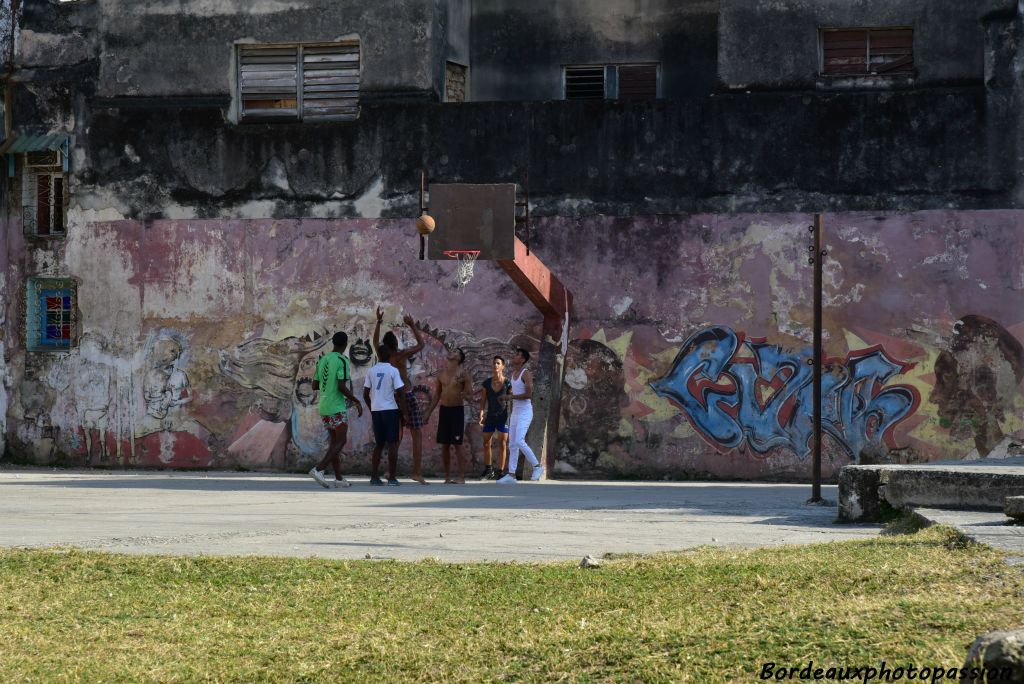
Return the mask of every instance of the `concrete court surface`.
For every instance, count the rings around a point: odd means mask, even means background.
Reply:
[[[432,557],[446,561],[500,560],[505,561],[574,560],[589,554],[674,551],[702,545],[745,547],[809,543],[872,537],[880,531],[879,525],[836,525],[836,506],[806,506],[810,485],[747,483],[590,482],[560,481],[498,485],[491,482],[449,486],[436,481],[427,487],[404,480],[401,487],[370,487],[364,477],[347,489],[323,489],[307,476],[281,474],[77,471],[0,468],[0,546],[29,547],[64,545],[112,552],[158,554],[259,555],[340,558],[417,559]],[[822,495],[835,501],[836,487],[825,486]]]

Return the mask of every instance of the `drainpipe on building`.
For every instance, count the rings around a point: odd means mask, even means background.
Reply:
[[[821,413],[822,391],[821,393],[822,368],[822,264],[827,252],[822,249],[823,214],[817,213],[814,218],[814,222],[810,229],[813,235],[813,243],[809,248],[810,253],[809,262],[814,266],[813,321],[813,434],[812,493],[807,503],[812,504],[820,504],[824,502],[821,496],[821,442],[822,434]]]

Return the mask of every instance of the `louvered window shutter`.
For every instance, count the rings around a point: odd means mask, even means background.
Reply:
[[[298,119],[298,47],[244,47],[239,48],[239,83],[241,102],[241,118],[249,120],[256,119],[265,120]]]
[[[904,74],[913,72],[913,30],[909,28],[893,28],[889,29],[843,29],[822,31],[822,74],[837,75]]]
[[[303,46],[302,117],[303,121],[353,120],[358,117],[359,107],[360,55],[358,42],[326,46]]]
[[[653,100],[657,98],[657,65],[624,65],[618,67],[618,99],[625,100]]]
[[[882,74],[890,74],[907,73],[913,71],[913,29],[888,29],[886,30],[871,30],[869,34],[870,68],[872,72]]]
[[[565,67],[564,77],[565,81],[565,98],[569,100],[590,99],[605,99],[605,66],[601,66],[577,66]]]
[[[867,31],[860,29],[855,30],[834,30],[824,31],[822,35],[823,65],[823,74],[863,74],[867,72]]]

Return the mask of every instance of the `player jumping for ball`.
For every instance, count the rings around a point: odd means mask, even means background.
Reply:
[[[390,330],[380,340],[380,329],[384,314],[379,306],[376,311],[376,324],[373,336],[374,349],[379,348],[382,344],[391,350],[390,363],[398,370],[405,389],[406,414],[402,416],[411,435],[413,459],[411,479],[424,485],[428,484],[421,474],[422,446],[422,428],[426,423],[426,417],[416,392],[429,393],[429,388],[425,386],[413,386],[409,379],[408,364],[411,357],[423,350],[424,344],[414,320],[410,315],[403,316],[403,321],[412,331],[416,341],[414,346],[404,349],[399,349],[397,336]]]

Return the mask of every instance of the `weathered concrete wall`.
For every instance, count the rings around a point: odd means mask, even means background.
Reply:
[[[767,3],[760,0],[721,0],[718,53],[720,83],[730,88],[806,88],[815,86],[820,71],[818,32],[820,28],[909,26],[914,29],[915,84],[919,86],[980,81],[983,76],[985,37],[981,20],[992,13],[1005,12],[1016,4],[1016,0],[983,0],[975,2],[920,0],[857,0],[795,0],[782,3]]]
[[[361,90],[365,97],[428,94],[434,90],[436,53],[432,33],[438,8],[432,0],[397,3],[384,3],[353,0],[225,0],[183,3],[173,0],[139,3],[132,0],[99,0],[102,61],[98,90],[99,96],[226,96],[232,92],[234,77],[233,45],[238,42],[284,43],[329,41],[356,36],[360,39],[362,60]]]
[[[798,94],[732,95],[705,100],[628,104],[566,102],[437,104],[364,106],[358,125],[328,125],[224,126],[219,110],[103,110],[93,112],[89,137],[79,141],[75,159],[82,201],[118,208],[122,215],[178,217],[410,216],[418,205],[419,169],[427,168],[432,182],[519,182],[522,168],[529,168],[531,196],[538,214],[574,215],[834,209],[992,208],[1010,206],[1017,179],[1010,162],[993,165],[994,147],[982,88],[906,93],[838,93],[812,99]]]
[[[635,62],[659,62],[662,66],[662,92],[668,98],[707,94],[713,90],[716,82],[716,33],[718,0],[557,0],[553,2],[540,0],[476,0],[473,5],[472,44],[474,79],[472,91],[473,100],[556,100],[562,98],[562,66],[568,64]]]
[[[306,468],[322,447],[323,435],[306,381],[330,331],[341,328],[351,335],[357,384],[367,363],[374,305],[385,304],[389,325],[408,312],[435,331],[413,374],[423,385],[439,367],[444,341],[466,347],[474,375],[483,379],[490,356],[519,344],[537,349],[541,318],[495,264],[481,263],[469,291],[460,295],[451,287],[451,264],[416,261],[417,247],[410,220],[203,220],[83,222],[57,251],[57,272],[81,279],[82,344],[68,355],[17,354],[20,381],[12,394],[8,429],[15,449],[38,458],[115,465],[276,468]],[[808,214],[538,219],[533,248],[576,294],[574,324],[566,350],[558,470],[600,476],[807,477],[809,470],[810,267],[805,262]],[[826,314],[826,477],[850,462],[916,462],[963,456],[996,458],[1013,452],[1024,438],[1024,350],[1024,211],[949,212],[904,214],[838,214],[827,217]],[[348,469],[365,468],[370,424],[367,417],[354,421]],[[56,440],[51,454],[30,448],[44,431]],[[472,451],[479,460],[479,435],[471,430]]]

